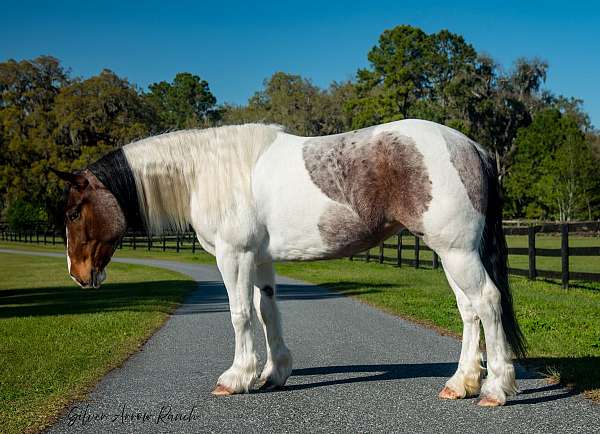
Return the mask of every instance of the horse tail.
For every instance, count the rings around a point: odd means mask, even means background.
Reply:
[[[487,183],[488,201],[485,219],[485,225],[479,251],[482,262],[488,274],[500,292],[501,298],[501,321],[505,335],[515,357],[523,359],[526,355],[526,342],[518,323],[514,312],[512,295],[510,291],[508,275],[508,249],[502,226],[503,199],[495,161],[481,156]]]

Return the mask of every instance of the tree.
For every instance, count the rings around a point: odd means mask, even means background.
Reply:
[[[56,97],[69,82],[68,74],[57,59],[49,56],[41,56],[35,59],[19,61],[9,60],[0,64],[0,195],[3,209],[14,202],[25,201],[33,207],[46,206],[46,202],[40,191],[45,190],[47,184],[45,175],[39,173],[33,166],[47,160],[53,145],[52,133],[56,124],[53,108]]]
[[[369,52],[368,57],[371,67],[357,71],[357,97],[349,102],[348,109],[353,113],[353,124],[355,128],[411,117],[424,118],[443,123],[451,122],[455,115],[452,103],[459,94],[467,92],[468,88],[464,86],[465,78],[475,71],[477,54],[473,47],[460,36],[445,30],[429,35],[415,27],[403,25],[386,31],[380,36],[378,45]]]
[[[551,218],[566,221],[576,218],[593,218],[599,215],[596,207],[600,185],[599,162],[594,155],[591,147],[579,125],[577,117],[569,113],[562,114],[557,108],[546,108],[537,114],[529,127],[520,129],[517,136],[514,161],[505,183],[509,207],[515,216],[522,217],[544,219]]]
[[[219,117],[219,112],[215,109],[216,99],[209,89],[208,82],[195,75],[187,73],[177,73],[172,83],[163,81],[149,85],[149,91],[146,95],[148,102],[152,105],[158,116],[158,123],[157,130],[161,131],[179,129],[205,127],[212,125]]]
[[[344,109],[344,103],[353,93],[353,87],[351,83],[333,83],[328,90],[323,90],[300,76],[277,71],[268,79],[264,81],[264,88],[253,95],[246,106],[223,106],[223,123],[228,124],[237,124],[251,122],[273,123],[283,125],[289,132],[301,135],[310,136],[341,132],[349,126],[348,116]]]

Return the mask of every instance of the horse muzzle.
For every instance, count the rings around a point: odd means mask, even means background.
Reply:
[[[81,287],[85,289],[89,289],[91,288],[98,289],[106,278],[106,270],[97,270],[93,268],[90,273],[90,278],[87,280],[83,280],[73,274],[69,274],[75,282]]]

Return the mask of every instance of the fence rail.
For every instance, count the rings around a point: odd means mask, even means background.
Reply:
[[[505,227],[504,231],[505,235],[520,235],[527,236],[528,247],[514,247],[508,249],[509,255],[528,256],[528,269],[509,268],[509,274],[523,276],[534,281],[537,277],[561,280],[563,288],[568,288],[569,282],[574,280],[595,281],[600,281],[600,273],[571,271],[569,257],[579,256],[598,257],[600,261],[600,246],[584,247],[569,247],[569,234],[573,233],[600,236],[600,222],[592,222],[564,223],[555,223],[517,227]],[[388,239],[379,245],[379,254],[373,255],[370,250],[350,257],[351,260],[358,259],[363,259],[368,262],[391,263],[399,267],[404,264],[418,268],[425,266],[435,269],[440,267],[441,263],[436,253],[432,253],[432,260],[424,260],[420,258],[420,252],[432,250],[422,243],[418,237],[409,235],[409,239],[414,239],[413,244],[406,244],[406,234],[411,234],[403,229],[395,238],[397,244],[390,244]],[[536,247],[536,234],[560,234],[561,247],[554,249]],[[561,271],[538,269],[536,260],[539,257],[561,257]],[[401,253],[406,250],[414,251],[414,259],[403,258]],[[385,256],[385,249],[393,249],[397,252],[395,257]]]
[[[569,267],[569,258],[575,256],[600,257],[600,246],[582,247],[569,247],[569,234],[573,233],[600,236],[600,221],[593,222],[561,223],[551,223],[523,226],[505,226],[504,231],[505,235],[514,235],[527,236],[527,247],[514,247],[508,249],[509,255],[528,256],[528,269],[510,268],[508,273],[526,277],[531,280],[541,277],[560,280],[564,288],[568,288],[571,280],[600,281],[600,273],[571,271]],[[420,238],[403,229],[395,236],[379,244],[377,253],[373,254],[370,250],[351,256],[350,260],[363,260],[370,262],[386,263],[399,267],[406,265],[418,268],[426,267],[436,269],[443,266],[437,254],[433,251],[431,260],[422,258],[420,253],[431,250]],[[193,231],[165,234],[158,236],[149,236],[145,233],[129,231],[121,240],[119,248],[127,247],[137,249],[181,252],[186,251],[196,252],[202,250]],[[18,230],[11,230],[7,225],[0,222],[0,241],[9,241],[57,245],[63,242],[61,233],[53,228],[38,224],[30,229]],[[553,249],[536,247],[536,234],[560,234],[561,247]],[[539,269],[535,260],[539,257],[561,257],[561,271]],[[413,258],[408,258],[402,254],[406,251],[413,251]],[[393,256],[386,255],[386,249],[395,251]]]

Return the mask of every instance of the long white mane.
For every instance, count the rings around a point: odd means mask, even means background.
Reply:
[[[236,126],[226,126],[201,130],[186,130],[168,133],[144,139],[125,146],[123,150],[135,178],[141,210],[149,232],[158,233],[171,229],[185,230],[190,223],[190,206],[193,192],[194,201],[197,197],[208,221],[217,223],[233,210],[252,205],[251,176],[254,165],[266,148],[275,140],[280,127],[257,124],[247,124]]]

